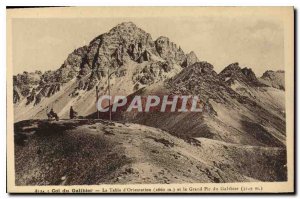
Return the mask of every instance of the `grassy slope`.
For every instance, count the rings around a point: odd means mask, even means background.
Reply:
[[[111,123],[100,120],[96,121],[82,120],[66,121],[62,120],[58,122],[41,120],[31,120],[15,123],[15,147],[16,185],[43,185],[47,184],[56,185],[63,184],[68,185],[77,184],[98,184],[107,183],[111,184],[138,183],[173,183],[196,182],[231,182],[260,180],[264,181],[285,180],[285,151],[275,147],[254,147],[228,143],[202,138],[195,140],[185,141],[159,129],[131,123]]]

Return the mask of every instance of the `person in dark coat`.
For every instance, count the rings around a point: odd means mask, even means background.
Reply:
[[[72,106],[70,108],[70,119],[73,119],[77,116],[77,112],[75,111],[74,110]]]
[[[59,119],[58,115],[54,112],[53,108],[52,107],[49,113],[47,113],[48,119],[56,118],[55,119],[57,122]],[[47,108],[48,110],[48,107]]]

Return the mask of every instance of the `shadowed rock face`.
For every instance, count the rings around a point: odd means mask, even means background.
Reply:
[[[95,38],[87,45],[74,50],[67,58],[58,70],[53,71],[29,73],[25,72],[22,74],[14,76],[14,104],[24,98],[28,99],[26,104],[39,104],[42,99],[46,97],[50,97],[60,90],[63,85],[75,78],[78,85],[74,90],[74,92],[81,90],[92,90],[107,74],[108,70],[113,71],[121,67],[126,68],[122,71],[125,71],[130,61],[140,64],[144,62],[150,62],[155,65],[159,65],[163,72],[168,72],[173,68],[173,64],[177,64],[184,67],[198,60],[196,56],[193,52],[187,55],[176,44],[172,42],[166,37],[160,37],[155,41],[153,41],[151,35],[138,27],[133,22],[124,22],[111,29],[108,33],[101,34]],[[150,77],[144,77],[141,83],[148,84],[146,79]],[[160,57],[161,60],[152,59],[156,56]],[[122,72],[123,76],[126,74]]]

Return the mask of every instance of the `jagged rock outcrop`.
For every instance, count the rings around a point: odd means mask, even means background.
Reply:
[[[41,78],[42,72],[40,71],[31,72],[31,73],[25,71],[21,74],[15,75],[13,78],[13,93],[14,103],[16,103],[20,101],[23,97],[27,97],[32,91],[32,89],[36,87],[39,83]]]
[[[154,62],[156,63],[151,63],[147,65],[143,68],[141,72],[139,72],[133,76],[133,80],[134,82],[138,82],[143,85],[148,85],[160,80],[160,77],[162,73],[163,67],[162,68],[163,64],[162,62]]]
[[[249,80],[251,82],[256,82],[257,80],[257,78],[255,74],[252,70],[253,69],[249,68],[246,67],[242,69],[241,72],[246,76],[247,80]]]
[[[57,74],[62,82],[65,83],[69,81],[78,75],[79,75],[79,72],[83,73],[85,72],[83,68],[84,66],[81,64],[85,62],[85,56],[87,52],[88,48],[87,46],[84,46],[74,50],[71,54],[69,54],[67,58],[63,64],[59,69],[59,73]]]
[[[241,71],[241,67],[240,69],[239,63],[232,63],[223,69],[219,74],[218,77],[229,85],[234,83],[234,80],[239,79],[246,79]]]
[[[223,81],[219,79],[218,74],[214,70],[213,65],[207,62],[196,62],[186,68],[180,73],[173,78],[168,81],[169,87],[173,90],[173,94],[186,95],[197,95],[201,101],[205,102],[210,99],[216,100],[216,102],[225,103],[227,95],[229,94],[233,95],[237,94],[231,91],[226,85]]]
[[[193,52],[195,51],[191,51],[190,53],[186,55],[186,58],[182,65],[182,67],[186,67],[191,65],[197,62],[199,62],[199,60],[195,53]]]
[[[13,93],[14,103],[18,103],[21,99],[26,98],[26,105],[33,103],[35,105],[39,103],[43,97],[49,97],[51,96],[60,90],[61,85],[69,81],[68,78],[72,79],[64,66],[56,71],[47,71],[43,73],[41,71],[37,71],[33,73],[24,72],[23,74],[19,74],[15,76],[13,81],[14,87]]]
[[[267,85],[278,89],[285,90],[285,72],[281,70],[276,71],[268,70],[262,75],[262,77],[260,79],[261,82]]]
[[[162,36],[160,36],[155,42],[155,46],[159,56],[166,60],[174,60],[178,65],[182,65],[186,58],[186,57],[183,51],[180,47],[181,46],[177,47],[177,45],[169,40],[169,38]]]
[[[218,76],[223,81],[228,85],[231,85],[235,83],[235,81],[238,81],[243,83],[247,85],[254,86],[264,86],[258,80],[255,74],[252,70],[251,68],[246,68],[248,67],[242,68],[238,65],[240,64],[236,62],[229,65],[220,72]]]

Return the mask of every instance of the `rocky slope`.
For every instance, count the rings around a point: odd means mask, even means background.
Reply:
[[[270,81],[263,81],[262,78],[257,78],[253,71],[249,68],[245,67],[241,68],[238,63],[233,63],[228,66],[218,75],[222,81],[226,82],[229,87],[239,94],[252,100],[258,103],[266,109],[279,117],[283,120],[285,120],[285,96],[279,87],[271,86]]]
[[[127,106],[112,115],[113,119],[117,120],[134,122],[163,129],[178,137],[185,139],[202,137],[231,143],[258,146],[268,146],[285,147],[285,126],[284,103],[284,92],[278,89],[270,88],[258,83],[257,79],[249,78],[237,67],[231,77],[236,79],[230,85],[226,80],[222,78],[222,73],[218,74],[215,72],[212,65],[206,62],[198,62],[184,69],[178,74],[167,81],[154,84],[139,90],[130,96],[140,95],[144,96],[153,95],[187,95],[198,96],[204,105],[203,112],[188,112],[184,113],[180,112],[170,113],[159,112],[139,113],[138,112],[130,113],[126,112]],[[239,91],[242,84],[252,95],[246,95]],[[282,104],[278,104],[275,99],[279,99]],[[102,114],[102,118],[108,118],[106,114]],[[235,85],[239,82],[239,86]],[[95,115],[90,116],[95,118]]]
[[[16,185],[86,185],[109,184],[138,184],[145,183],[149,184],[158,183],[168,184],[173,183],[211,183],[259,181],[279,181],[286,180],[285,151],[275,147],[255,147],[251,146],[245,147],[238,144],[231,144],[203,138],[197,140],[192,144],[173,136],[163,130],[130,123],[120,123],[101,121],[80,120],[52,122],[40,120],[29,120],[16,123],[15,128]]]

